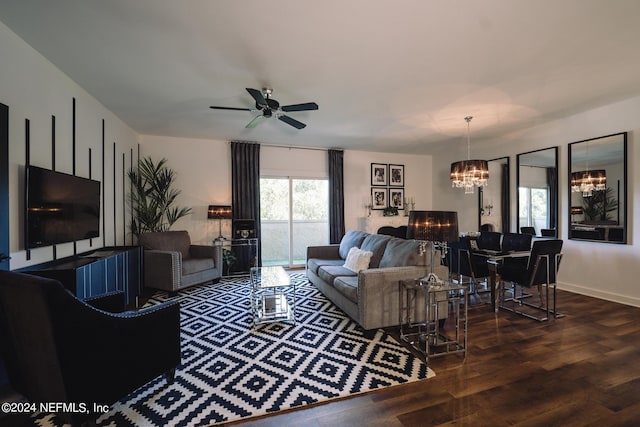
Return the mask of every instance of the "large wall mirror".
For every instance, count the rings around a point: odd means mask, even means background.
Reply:
[[[517,154],[517,180],[518,192],[517,196],[518,232],[524,232],[546,237],[558,237],[558,146],[524,153]]]
[[[627,243],[627,155],[627,132],[576,142],[569,144],[569,201],[570,217],[569,238],[575,239],[614,243]]]
[[[489,171],[489,181],[487,186],[479,188],[478,207],[478,226],[480,231],[510,232],[510,203],[509,196],[510,192],[509,181],[510,174],[509,165],[509,157],[503,157],[488,161]]]

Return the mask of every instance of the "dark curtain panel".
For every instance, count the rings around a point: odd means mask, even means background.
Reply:
[[[329,177],[329,219],[330,243],[340,243],[342,237],[345,233],[344,210],[344,188],[343,165],[343,150],[329,150],[328,155],[329,163],[328,167]]]
[[[549,221],[548,228],[555,229],[557,228],[557,196],[558,192],[557,185],[557,169],[554,167],[546,168],[547,183],[549,188]]]
[[[253,220],[255,223],[255,232],[259,242],[257,254],[257,259],[258,265],[261,265],[261,257],[260,208],[260,145],[255,143],[250,143],[231,141],[231,148],[232,178],[232,200],[233,218],[234,222],[239,219],[248,220]],[[235,226],[233,232],[235,238]]]
[[[501,216],[501,229],[504,234],[510,231],[510,206],[509,179],[509,168],[508,164],[502,164],[501,167],[500,185],[501,197],[501,204],[500,208]]]

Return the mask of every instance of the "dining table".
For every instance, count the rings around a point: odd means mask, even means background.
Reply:
[[[509,258],[526,257],[530,256],[531,251],[501,251],[482,249],[472,250],[472,255],[475,255],[485,257],[488,265],[488,269],[490,274],[488,286],[490,290],[491,300],[491,307],[492,311],[497,312],[498,308],[497,300],[500,281],[498,279],[498,271],[505,259]]]

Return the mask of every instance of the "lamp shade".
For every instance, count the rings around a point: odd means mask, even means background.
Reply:
[[[232,206],[228,205],[209,205],[208,208],[208,216],[207,214],[208,219],[232,219]]]
[[[454,241],[458,240],[458,227],[457,212],[451,211],[410,211],[409,216],[407,234],[407,238],[421,241],[442,242]]]

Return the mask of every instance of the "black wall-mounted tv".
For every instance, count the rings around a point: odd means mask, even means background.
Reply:
[[[33,166],[27,166],[26,170],[25,233],[25,240],[27,249],[92,238],[99,237],[100,209],[100,182],[93,180]]]

